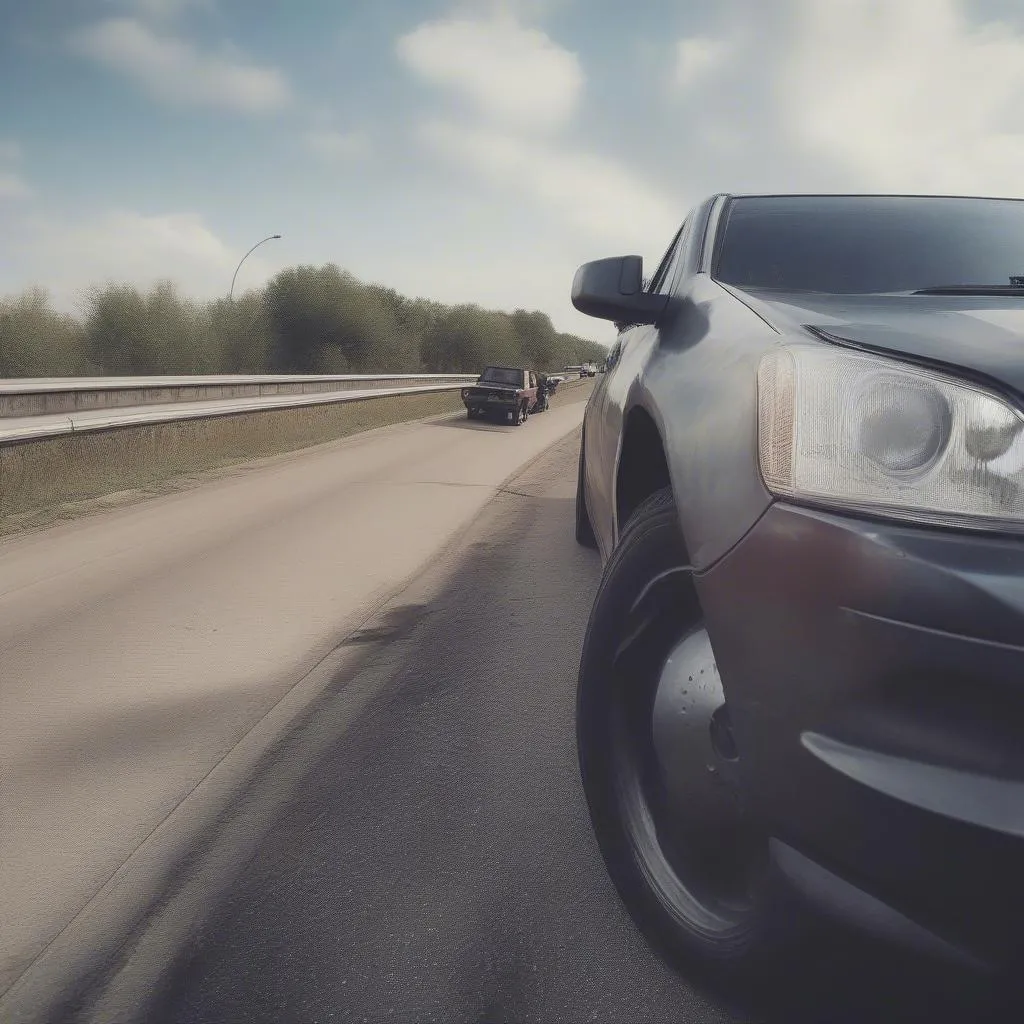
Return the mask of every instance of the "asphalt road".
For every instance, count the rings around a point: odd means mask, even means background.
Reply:
[[[261,750],[315,692],[341,643],[443,548],[467,528],[511,473],[579,426],[588,386],[558,394],[552,409],[516,429],[450,417],[375,430],[308,451],[221,473],[197,486],[34,533],[0,540],[0,996],[0,1020],[14,997],[26,1013],[57,984],[60,974],[95,970],[102,959],[100,932],[109,942],[158,891],[161,877],[186,852]]]
[[[579,435],[576,431],[527,469],[490,504],[456,549],[386,615],[356,676],[341,679],[262,772],[249,815],[267,831],[257,850],[216,898],[208,893],[209,919],[190,931],[184,950],[165,950],[176,969],[155,988],[144,1017],[153,1024],[226,1021],[274,1022],[359,1021],[720,1022],[734,1019],[654,958],[625,915],[604,873],[588,824],[575,761],[572,702],[582,637],[600,571],[598,556],[573,544],[572,517]],[[308,761],[310,767],[283,807],[275,794],[283,768]],[[352,715],[348,690],[373,676],[373,697]],[[263,800],[280,805],[271,822],[257,810]]]
[[[515,431],[451,420],[394,429],[231,477],[219,483],[7,547],[38,627],[1,651],[9,663],[41,646],[85,691],[68,686],[19,720],[40,756],[4,776],[5,825],[12,791],[57,838],[54,849],[43,830],[1,830],[5,940],[34,933],[78,900],[86,903],[45,950],[55,967],[14,986],[20,1002],[0,1002],[3,1022],[42,1019],[79,1024],[369,1021],[594,1022],[736,1022],[761,1020],[757,1013],[727,1007],[655,958],[626,915],[602,868],[579,789],[573,728],[574,687],[583,633],[600,572],[597,555],[574,545],[572,529],[580,402],[575,400]],[[797,964],[794,985],[827,988],[836,1011],[855,1005],[818,962]],[[120,934],[93,906],[143,905],[113,953],[94,937]],[[381,565],[355,528],[389,531],[400,556]],[[115,865],[127,847],[130,855],[97,897],[84,900],[86,869]],[[47,985],[71,964],[86,983],[55,1008]],[[17,710],[18,683],[62,682],[61,677],[3,675],[3,700]],[[6,719],[0,758],[34,748]],[[191,645],[158,636],[180,625],[178,612],[204,640]],[[174,800],[177,806],[136,849],[128,842],[152,826],[153,809]],[[178,838],[132,874],[161,828]],[[8,630],[18,611],[8,573],[0,606]],[[429,530],[418,542],[394,531],[405,516]],[[97,588],[73,598],[57,587],[69,577]],[[412,558],[430,562],[399,585],[388,587]],[[854,1012],[817,1018],[861,1024],[881,1016]],[[39,738],[62,722],[63,742],[47,748]],[[179,790],[188,774],[206,776],[186,800]],[[193,801],[219,777],[220,800]],[[384,513],[384,496],[405,495],[400,511]],[[518,474],[500,475],[503,458],[527,464]],[[159,546],[160,527],[173,531],[177,509],[180,535]],[[853,985],[871,989],[877,976],[853,973]],[[448,491],[465,496],[462,505],[435,504]],[[219,571],[234,572],[233,587],[218,587]],[[327,655],[296,676],[320,645]],[[346,558],[327,558],[332,538]],[[273,599],[279,615],[257,618]],[[250,757],[234,756],[252,739]]]
[[[168,916],[124,963],[121,976],[81,1019],[90,1023],[137,1020],[160,1024],[358,1021],[608,1024],[814,1021],[819,1024],[999,1021],[1018,1018],[964,1001],[929,969],[916,976],[888,951],[825,935],[779,978],[781,1008],[729,1005],[658,961],[628,918],[603,869],[587,817],[578,778],[574,733],[574,690],[583,634],[600,573],[598,556],[575,545],[572,526],[579,433],[575,430],[506,484],[452,549],[378,615],[360,635],[361,659],[341,669],[298,727],[262,764],[237,812],[222,820],[206,857],[225,866],[210,873],[198,859],[180,893],[168,899]]]

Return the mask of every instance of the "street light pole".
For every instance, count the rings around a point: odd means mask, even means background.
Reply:
[[[233,289],[238,272],[245,260],[255,249],[269,240],[278,239],[282,237],[280,234],[274,234],[263,239],[255,245],[243,256],[238,265],[233,276],[229,293],[229,302],[233,300]]]

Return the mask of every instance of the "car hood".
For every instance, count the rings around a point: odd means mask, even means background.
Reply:
[[[859,295],[829,295],[818,293],[787,293],[763,290],[740,292],[749,305],[783,334],[810,328],[864,347],[915,357],[990,378],[1024,397],[1024,298],[984,296]]]

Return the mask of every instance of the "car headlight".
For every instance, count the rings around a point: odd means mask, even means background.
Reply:
[[[1024,416],[1001,398],[965,381],[893,360],[825,346],[794,346],[775,349],[763,358],[758,369],[758,438],[761,473],[770,492],[792,499],[930,523],[979,528],[1024,530]]]

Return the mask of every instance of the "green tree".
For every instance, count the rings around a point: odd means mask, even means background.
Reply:
[[[213,372],[220,364],[220,354],[207,307],[181,298],[173,282],[163,281],[158,283],[145,295],[132,285],[112,284],[91,292],[85,326],[85,343],[90,362],[104,372],[117,375],[194,374]]]
[[[295,372],[363,372],[372,354],[382,348],[388,333],[388,316],[377,297],[350,274],[330,264],[322,267],[302,266],[280,272],[267,286],[266,297],[269,323],[273,338],[271,364],[275,370]]]
[[[89,372],[81,325],[70,316],[58,314],[51,306],[48,293],[43,288],[33,287],[15,296],[0,301],[0,377],[77,376]]]
[[[523,357],[530,366],[544,371],[554,368],[553,360],[556,349],[556,333],[549,317],[543,312],[518,309],[510,315],[511,323],[518,338]]]
[[[250,290],[234,300],[216,299],[208,305],[212,332],[216,338],[216,347],[220,354],[220,371],[227,373],[266,373],[270,367],[273,340],[264,290]]]
[[[248,291],[234,300],[196,302],[182,297],[173,283],[164,280],[145,292],[130,284],[111,284],[91,290],[84,321],[55,313],[42,289],[33,289],[0,301],[0,374],[11,376],[105,373],[111,375],[226,372],[343,372],[368,373],[478,372],[488,364],[525,365],[544,371],[572,363],[604,360],[605,347],[574,335],[556,332],[547,314],[518,308],[511,314],[470,304],[448,306],[422,297],[408,298],[386,285],[364,283],[334,265],[293,267],[276,275],[264,288]]]
[[[602,363],[607,355],[608,349],[600,344],[570,333],[559,333],[556,338],[556,343],[554,351],[553,364],[556,368],[568,365],[577,365],[589,362]]]
[[[504,363],[514,365],[522,359],[518,339],[507,315],[501,312],[486,310],[476,305],[468,304],[453,307],[436,321],[423,339],[421,350],[424,365],[429,372],[452,372],[479,373],[487,364]]]

